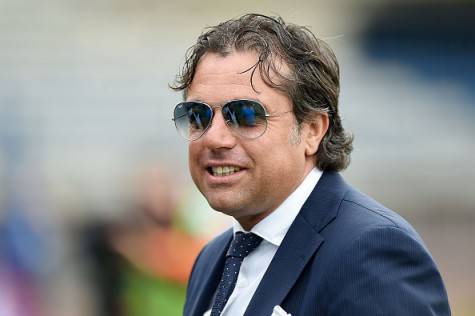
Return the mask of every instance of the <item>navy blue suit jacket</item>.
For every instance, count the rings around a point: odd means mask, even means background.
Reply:
[[[245,312],[245,316],[271,315],[275,305],[279,305],[293,316],[363,316],[386,315],[403,316],[450,315],[447,295],[440,275],[434,262],[420,237],[408,223],[395,213],[348,185],[338,173],[325,172],[294,221],[275,255]],[[189,281],[184,316],[201,316],[209,307],[222,273],[226,251],[232,238],[232,230],[228,230],[210,242],[202,251],[196,261]]]

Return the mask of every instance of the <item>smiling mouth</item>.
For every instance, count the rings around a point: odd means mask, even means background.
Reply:
[[[216,167],[212,167],[208,168],[208,171],[214,176],[218,177],[227,176],[235,173],[241,170],[239,167],[233,166],[218,166]]]

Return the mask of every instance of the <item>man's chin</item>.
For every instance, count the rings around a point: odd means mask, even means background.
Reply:
[[[224,200],[222,196],[220,198],[214,199],[216,198],[207,197],[208,204],[209,204],[211,208],[218,212],[223,213],[223,214],[235,217],[240,215],[241,214],[245,211],[245,208],[243,208],[243,204],[238,202],[234,199],[225,199]]]
[[[212,202],[208,201],[209,204],[211,208],[218,212],[225,214],[225,215],[234,216],[239,213],[239,210],[236,210],[235,207],[237,206],[230,204],[232,203],[220,203]]]

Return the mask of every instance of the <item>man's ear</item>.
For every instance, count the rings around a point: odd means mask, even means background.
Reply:
[[[305,155],[310,156],[316,154],[320,143],[327,132],[329,127],[329,119],[327,113],[321,113],[323,114],[318,114],[310,121],[304,123],[307,130],[305,134]]]

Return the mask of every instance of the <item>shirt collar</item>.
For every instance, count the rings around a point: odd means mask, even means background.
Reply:
[[[295,218],[298,214],[301,208],[309,196],[322,175],[322,171],[318,170],[317,168],[313,168],[294,192],[289,195],[280,206],[253,227],[251,231],[270,243],[278,247],[281,243]],[[239,231],[246,232],[237,220],[233,219],[233,229],[234,233]]]

